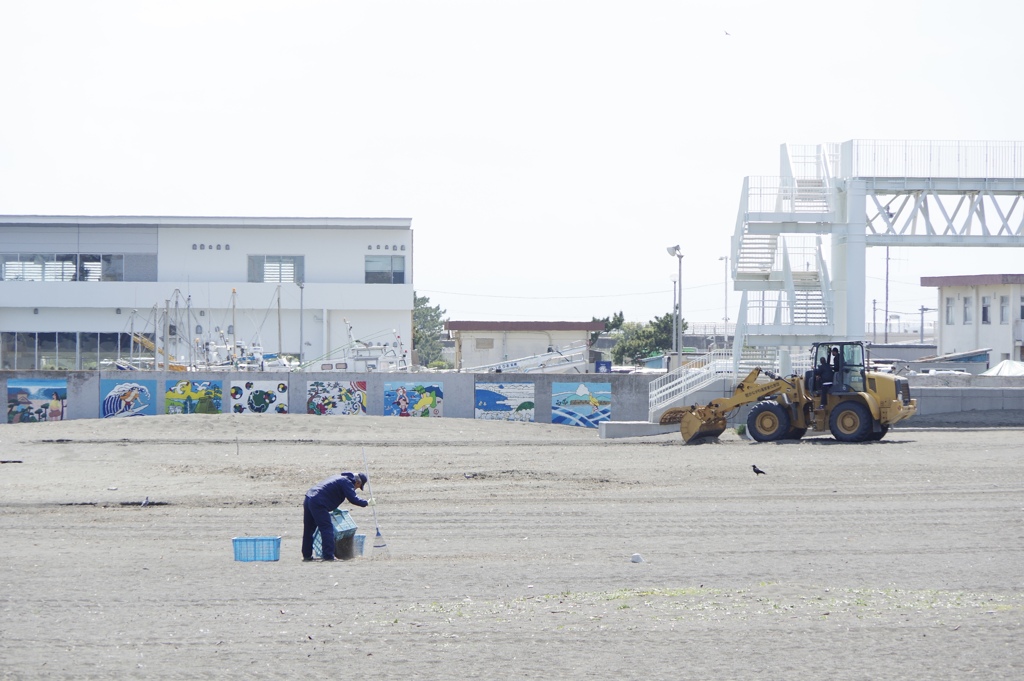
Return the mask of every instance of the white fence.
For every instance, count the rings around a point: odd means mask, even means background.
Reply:
[[[884,140],[852,140],[842,144],[842,177],[950,178],[1010,179],[1024,177],[1024,142],[1016,141],[906,141]]]

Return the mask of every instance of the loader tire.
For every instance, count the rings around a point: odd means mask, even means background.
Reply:
[[[783,439],[788,439],[799,440],[803,438],[807,432],[807,428],[801,428],[791,427],[789,431]]]
[[[750,411],[747,418],[747,431],[754,440],[761,442],[774,441],[784,439],[791,430],[791,420],[788,411],[776,402],[772,401],[764,401],[756,404]]]
[[[869,441],[879,441],[887,434],[889,427],[888,425],[881,425],[879,433],[872,432],[868,438]]]
[[[834,408],[831,414],[829,423],[831,432],[837,440],[845,442],[864,442],[872,438],[872,420],[870,412],[866,406],[858,402],[844,402]]]

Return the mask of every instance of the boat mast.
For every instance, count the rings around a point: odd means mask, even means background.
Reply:
[[[277,312],[278,334],[278,357],[283,357],[282,340],[281,305],[281,287],[280,283],[277,287]]]
[[[236,329],[236,320],[235,316],[236,308],[236,289],[233,287],[231,296],[232,310],[232,324],[231,328],[232,342],[231,352],[230,355],[233,362],[237,359],[236,350],[237,352]]]

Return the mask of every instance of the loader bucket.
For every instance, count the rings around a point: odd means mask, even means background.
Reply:
[[[703,442],[706,438],[717,438],[726,430],[727,424],[725,417],[702,417],[697,409],[683,413],[680,423],[680,431],[685,445]]]

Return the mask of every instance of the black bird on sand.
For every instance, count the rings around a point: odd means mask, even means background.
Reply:
[[[758,475],[766,475],[766,474],[763,470],[759,469],[756,465],[752,465],[752,469],[755,474],[755,476]]]

